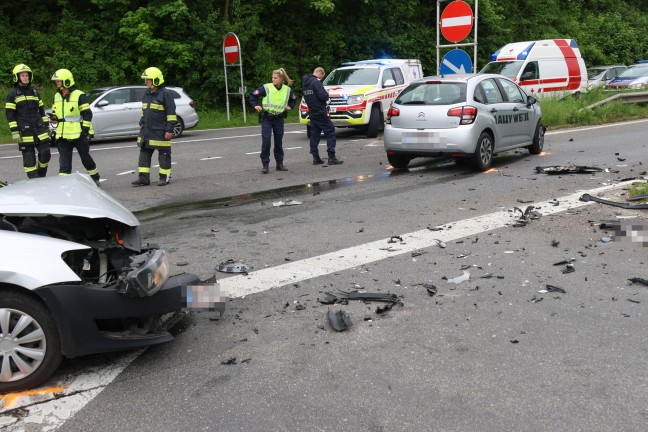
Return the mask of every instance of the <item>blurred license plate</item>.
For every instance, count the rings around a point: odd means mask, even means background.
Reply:
[[[333,106],[329,106],[329,112],[333,113],[337,111],[337,108]]]
[[[442,147],[440,146],[445,143],[446,139],[442,137],[440,133],[436,132],[420,131],[413,131],[409,132],[404,132],[402,136],[402,142],[404,145],[425,144],[430,145],[434,148]]]

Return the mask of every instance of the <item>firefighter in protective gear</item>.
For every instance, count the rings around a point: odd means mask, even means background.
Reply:
[[[284,130],[284,119],[292,108],[296,105],[297,99],[290,86],[293,82],[282,67],[272,72],[271,83],[265,84],[254,91],[249,98],[250,103],[260,115],[262,130],[262,144],[260,157],[262,162],[262,173],[266,175],[269,171],[271,140],[274,132],[274,155],[277,171],[288,171],[284,164],[284,153],[282,145]]]
[[[138,165],[138,178],[131,184],[135,186],[145,186],[150,185],[151,162],[154,151],[158,150],[159,172],[158,186],[164,186],[170,183],[172,170],[171,161],[171,139],[173,135],[173,131],[177,124],[176,108],[174,97],[166,87],[162,72],[157,67],[148,67],[141,76],[148,88],[142,99],[142,116],[139,123],[140,131],[137,141],[140,151]]]
[[[59,175],[71,175],[73,148],[77,149],[83,165],[98,186],[100,177],[96,164],[90,154],[90,139],[93,132],[91,120],[92,114],[85,93],[77,88],[72,73],[66,69],[59,69],[52,76],[51,80],[55,82],[57,89],[54,100],[52,120],[59,122],[56,131],[56,139],[59,151],[59,158],[60,164]]]
[[[13,79],[14,85],[7,96],[5,107],[7,120],[14,140],[18,143],[19,149],[22,153],[24,170],[28,178],[45,177],[51,156],[50,148],[50,140],[48,132],[48,119],[44,111],[44,105],[37,89],[32,86],[33,72],[26,64],[19,64],[13,68]]]

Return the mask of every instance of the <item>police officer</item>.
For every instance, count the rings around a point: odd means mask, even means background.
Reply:
[[[335,128],[329,116],[327,105],[329,96],[321,81],[325,77],[325,72],[323,68],[317,66],[312,75],[305,75],[302,77],[303,85],[303,97],[309,109],[309,117],[311,129],[310,144],[310,152],[313,157],[313,165],[323,164],[325,162],[320,158],[318,147],[320,140],[320,134],[323,130],[327,140],[328,165],[338,165],[344,162],[336,157],[336,135]]]
[[[150,184],[150,169],[152,156],[155,150],[158,150],[159,172],[158,186],[165,186],[170,183],[172,170],[171,159],[171,140],[174,128],[177,124],[176,107],[173,96],[166,87],[161,70],[155,67],[148,67],[141,76],[148,88],[142,99],[142,116],[139,123],[141,129],[137,142],[140,149],[138,168],[138,179],[131,183],[136,186],[146,186]]]
[[[56,129],[56,140],[59,152],[59,175],[71,175],[73,148],[77,150],[83,165],[96,184],[99,185],[100,176],[95,162],[90,154],[90,137],[93,132],[92,125],[92,112],[87,101],[85,93],[77,88],[72,73],[67,69],[59,69],[52,76],[51,80],[55,82],[57,89],[54,100],[52,120],[59,123]]]
[[[19,64],[13,68],[13,79],[14,85],[7,96],[5,108],[7,120],[14,140],[18,142],[19,149],[22,153],[24,170],[28,178],[45,177],[51,156],[48,129],[48,119],[44,111],[44,105],[37,89],[31,85],[33,76],[32,70],[26,64]],[[35,155],[38,151],[38,161]]]
[[[271,139],[274,132],[274,155],[277,171],[288,171],[283,163],[284,157],[282,142],[284,131],[284,119],[298,101],[290,86],[293,82],[282,67],[272,72],[272,81],[256,89],[249,97],[250,104],[260,113],[262,129],[262,145],[260,158],[262,162],[262,173],[267,174],[269,170]]]

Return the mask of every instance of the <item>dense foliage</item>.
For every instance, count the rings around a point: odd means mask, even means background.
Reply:
[[[67,0],[22,0],[0,4],[0,68],[3,86],[9,86],[13,66],[24,62],[34,69],[36,83],[49,87],[51,74],[59,68],[70,68],[84,90],[99,85],[139,83],[142,70],[151,65],[162,69],[169,84],[182,86],[204,107],[224,106],[225,94],[222,42],[227,32],[235,32],[241,40],[245,83],[249,90],[268,81],[273,68],[284,67],[295,82],[296,91],[300,90],[300,76],[320,65],[329,70],[344,61],[383,57],[422,59],[425,74],[434,74],[436,67],[436,1],[413,0],[402,2],[387,0],[93,0],[82,2]],[[641,58],[648,58],[648,2],[640,0],[547,0],[540,2],[525,2],[517,0],[480,0],[478,6],[478,68],[484,65],[493,51],[508,42],[549,38],[569,37],[577,40],[587,64],[632,63]],[[237,68],[228,68],[230,88],[238,88]]]

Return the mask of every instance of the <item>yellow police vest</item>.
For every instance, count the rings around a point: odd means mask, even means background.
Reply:
[[[283,85],[279,90],[271,83],[268,84],[264,84],[264,88],[266,95],[262,100],[263,109],[274,114],[280,114],[286,109],[290,95],[290,87]]]
[[[76,139],[80,137],[82,130],[83,117],[81,115],[78,103],[79,97],[84,93],[78,89],[71,92],[67,101],[63,98],[58,91],[55,95],[53,110],[53,114],[58,118],[59,122],[56,131],[56,138],[71,139]],[[90,135],[94,132],[91,124],[90,126]]]

